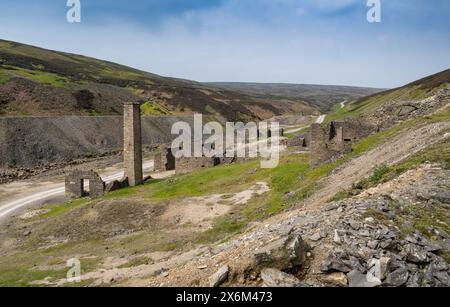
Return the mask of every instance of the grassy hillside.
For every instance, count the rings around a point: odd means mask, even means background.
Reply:
[[[265,98],[272,97],[272,99],[302,100],[307,102],[320,108],[323,113],[328,112],[332,110],[333,106],[346,100],[350,101],[382,91],[381,89],[358,87],[323,85],[293,84],[259,83],[225,83],[209,83],[212,85],[226,89],[240,92],[254,97]]]
[[[443,90],[448,88],[450,81],[450,69],[444,71],[409,84],[402,87],[382,92],[350,102],[343,108],[336,106],[334,111],[327,117],[327,121],[342,119],[346,117],[357,117],[364,116],[369,117],[374,115],[384,108],[403,105],[410,101],[418,101],[430,97]],[[393,116],[392,111],[396,111],[400,112],[400,107],[399,110],[389,110],[385,115]],[[447,103],[449,102],[447,98]]]
[[[200,170],[166,179],[151,181],[142,186],[115,191],[99,199],[81,199],[62,204],[52,204],[44,206],[39,214],[27,220],[21,220],[14,224],[9,231],[14,235],[21,238],[19,247],[22,253],[6,253],[0,260],[0,286],[31,286],[33,281],[46,279],[50,283],[65,278],[65,261],[75,256],[80,257],[84,274],[102,269],[110,258],[123,258],[123,262],[115,263],[120,269],[152,264],[151,253],[180,253],[207,244],[226,241],[246,229],[254,223],[293,208],[304,200],[323,188],[323,178],[335,172],[346,163],[395,138],[401,133],[428,124],[450,120],[449,112],[441,112],[433,116],[408,121],[368,137],[355,144],[353,152],[334,162],[315,167],[310,166],[308,154],[284,153],[278,167],[274,169],[258,169],[259,161],[252,161]],[[175,205],[186,206],[186,199],[193,197],[204,197],[217,193],[223,194],[219,203],[225,202],[233,195],[261,181],[266,181],[271,190],[266,193],[254,196],[246,205],[231,206],[230,211],[213,219],[211,227],[207,229],[196,228],[191,224],[180,226],[171,219],[163,219],[165,212]],[[365,188],[396,177],[428,161],[440,164],[447,169],[449,165],[449,140],[444,140],[392,166],[375,168],[372,176],[361,182]],[[347,198],[352,191],[342,191],[335,199]],[[23,239],[23,229],[33,229],[32,234]],[[93,280],[87,279],[79,286],[92,284]],[[443,228],[435,222],[434,226]]]
[[[123,102],[129,100],[140,100],[145,103],[143,111],[147,115],[188,114],[199,112],[212,115],[223,119],[263,119],[278,115],[302,112],[308,114],[317,112],[316,108],[300,100],[261,99],[232,91],[221,89],[191,81],[163,77],[124,66],[83,56],[48,50],[14,42],[0,40],[0,115],[109,115],[120,114]]]

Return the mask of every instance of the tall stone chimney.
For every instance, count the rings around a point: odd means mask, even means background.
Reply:
[[[124,164],[124,175],[128,180],[130,186],[135,186],[143,183],[143,172],[142,149],[141,124],[141,117],[140,104],[138,103],[128,102],[124,104],[124,148],[123,152]]]

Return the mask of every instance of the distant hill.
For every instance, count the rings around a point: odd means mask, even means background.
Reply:
[[[333,106],[346,100],[350,101],[359,98],[383,91],[382,89],[344,86],[321,85],[270,83],[236,83],[220,82],[218,83],[209,83],[210,85],[229,90],[236,91],[255,97],[266,99],[270,98],[275,99],[289,99],[302,100],[318,107],[321,111],[326,112],[332,110]]]
[[[185,115],[197,112],[213,116],[218,119],[245,120],[264,119],[279,115],[297,113],[311,114],[319,112],[317,108],[299,99],[288,99],[257,97],[192,81],[164,77],[117,64],[78,55],[48,50],[5,40],[0,40],[0,116],[57,115],[121,115],[123,101],[140,100],[144,103],[142,110],[147,115]]]

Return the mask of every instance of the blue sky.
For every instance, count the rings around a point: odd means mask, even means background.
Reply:
[[[134,0],[82,0],[82,24],[69,24],[66,20],[66,0],[0,0],[0,38],[36,45],[46,48],[83,54],[120,63],[162,75],[204,81],[240,81],[333,84],[381,87],[395,87],[450,67],[450,0],[382,0],[382,23],[372,25],[366,21],[367,0]]]

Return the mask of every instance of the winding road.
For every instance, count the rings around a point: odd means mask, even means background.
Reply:
[[[325,121],[326,115],[321,115],[317,118],[316,123],[317,124],[321,124]]]
[[[21,193],[8,196],[4,199],[0,200],[0,219],[1,219],[20,209],[30,205],[41,204],[57,199],[64,199],[65,190],[65,186],[63,182],[46,182],[41,185],[33,187],[25,188],[28,191]],[[110,170],[101,174],[102,179],[107,183],[122,179],[124,174],[123,170],[116,170],[114,171]],[[143,165],[144,172],[148,172],[152,170],[154,165],[153,160],[149,161],[145,161]],[[9,189],[6,186],[4,190]]]

